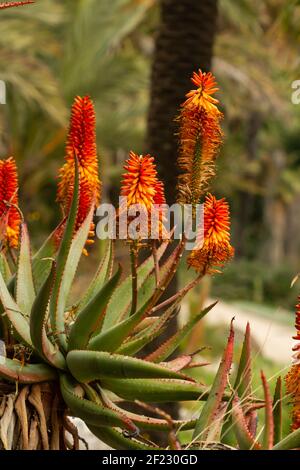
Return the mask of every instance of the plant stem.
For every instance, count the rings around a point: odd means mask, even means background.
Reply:
[[[184,296],[193,288],[198,284],[203,277],[203,273],[200,273],[197,277],[182,289],[180,290],[174,295],[153,308],[151,312],[152,314],[168,306],[179,298],[183,297]]]
[[[160,281],[159,285],[157,286],[155,291],[153,295],[153,304],[154,306],[163,293],[167,288],[177,271],[178,266],[185,248],[185,239],[183,238],[179,244],[175,249],[172,255],[170,255],[170,258],[174,256],[174,258],[169,270]]]
[[[159,262],[157,254],[157,249],[156,240],[153,240],[152,243],[152,251],[154,263],[155,271],[155,273],[156,289],[159,285]]]
[[[137,284],[137,278],[138,256],[138,248],[137,243],[138,242],[134,241],[131,246],[130,249],[131,270],[132,280],[132,302],[130,315],[134,314],[136,312],[137,306],[137,291],[138,293]]]

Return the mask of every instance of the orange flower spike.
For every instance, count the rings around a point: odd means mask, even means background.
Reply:
[[[125,206],[123,202],[119,210],[119,214],[127,209],[134,204],[139,204],[145,207],[148,215],[149,229],[151,225],[151,216],[158,216],[158,226],[154,236],[158,239],[160,239],[164,233],[165,237],[165,231],[162,225],[162,221],[164,214],[164,208],[157,208],[156,205],[162,205],[166,203],[163,183],[158,178],[156,167],[154,163],[154,158],[149,155],[137,155],[131,151],[129,157],[124,166],[126,171],[123,175],[121,186],[121,196],[127,198]]]
[[[182,105],[180,115],[178,119],[180,123],[179,138],[180,144],[178,162],[180,173],[178,180],[178,200],[182,203],[187,203],[198,204],[202,195],[208,188],[209,183],[211,179],[215,174],[215,162],[222,140],[223,135],[220,126],[220,121],[223,116],[217,107],[218,101],[212,95],[218,90],[214,76],[210,73],[202,73],[199,69],[199,72],[193,74],[192,81],[197,87],[197,89],[192,90],[186,95],[187,99]]]
[[[165,219],[166,211],[166,207],[163,206],[166,204],[164,185],[161,181],[158,181],[155,186],[155,195],[153,200],[155,205],[160,206],[158,207],[159,221],[162,222],[163,220],[167,220]],[[159,230],[160,230],[160,236],[157,238],[161,238],[162,234],[166,235],[165,231],[162,231],[163,227],[161,226]]]
[[[82,97],[77,96],[72,107],[69,131],[67,141],[65,163],[59,172],[59,179],[57,195],[57,201],[61,203],[65,213],[69,211],[73,195],[75,171],[75,154],[78,160],[80,180],[79,203],[76,227],[78,229],[87,215],[94,200],[99,205],[101,194],[101,185],[98,173],[98,162],[96,144],[96,133],[95,129],[96,123],[95,113],[93,103],[88,96]]]
[[[209,112],[213,112],[217,114],[221,114],[218,109],[216,105],[220,102],[211,96],[219,90],[216,80],[212,73],[203,73],[200,69],[198,73],[194,72],[191,81],[197,86],[197,90],[192,90],[186,95],[187,99],[183,105],[183,106],[203,108],[205,110]]]
[[[145,206],[149,211],[154,203],[158,181],[157,176],[156,166],[154,163],[154,158],[149,155],[143,156],[137,156],[134,152],[130,152],[129,158],[124,166],[126,172],[123,176],[121,187],[121,196],[126,197],[127,199],[127,208],[134,204],[140,204]]]
[[[166,204],[166,201],[164,187],[163,183],[160,181],[158,181],[155,186],[155,193],[154,200],[154,204],[161,205]]]
[[[295,362],[288,373],[285,378],[287,392],[291,395],[293,405],[292,410],[292,430],[296,430],[300,428],[300,342],[293,347],[293,351],[295,352]],[[296,334],[292,339],[300,340],[300,295],[298,298],[298,303],[296,306],[296,320],[295,322]]]
[[[210,272],[214,272],[213,268],[221,267],[234,256],[234,250],[230,243],[230,216],[228,203],[223,199],[218,200],[210,194],[208,194],[205,201],[204,208],[204,238],[200,247],[197,247],[192,251],[187,260],[189,267],[193,267],[197,271]]]
[[[0,3],[0,9],[4,9],[14,7],[24,6],[26,5],[36,3],[32,0],[28,0],[26,1],[22,1],[8,2]]]
[[[6,219],[4,225],[5,229],[4,238],[4,245],[5,245],[11,248],[17,248],[19,243],[19,236],[21,220],[21,215],[18,209],[18,178],[15,160],[12,157],[8,159],[0,162],[0,219]]]

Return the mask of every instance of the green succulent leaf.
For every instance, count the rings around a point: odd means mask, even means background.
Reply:
[[[169,319],[173,317],[173,313],[176,309],[181,299],[179,299],[172,304],[164,313],[161,317],[153,317],[145,318],[150,321],[152,318],[156,318],[155,321],[150,324],[145,333],[143,330],[136,335],[131,339],[123,343],[117,351],[120,354],[128,355],[132,355],[136,353],[141,350],[144,346],[148,344],[161,334],[164,330]]]
[[[32,258],[32,268],[34,283],[35,288],[36,292],[40,290],[41,286],[43,285],[49,274],[52,266],[52,262],[55,256],[57,249],[57,245],[56,241],[57,233],[60,229],[64,222],[62,222],[50,235],[46,240],[41,247]]]
[[[153,362],[161,362],[168,358],[177,348],[184,339],[190,332],[193,328],[218,302],[215,302],[203,310],[197,315],[196,315],[182,328],[169,339],[164,343],[155,351],[146,357],[146,360]]]
[[[73,252],[75,247],[79,249],[78,234],[75,244],[73,240],[75,229],[78,208],[79,194],[79,178],[78,161],[76,156],[75,161],[75,173],[73,195],[72,202],[57,257],[56,277],[52,292],[50,303],[50,320],[52,331],[56,338],[59,345],[65,350],[67,349],[66,339],[64,331],[64,311],[67,298],[69,294],[69,289],[71,285],[77,268],[76,259],[72,260],[71,253],[71,246],[73,241]],[[78,263],[81,253],[74,253]],[[82,224],[81,229],[81,233],[84,232],[86,227]],[[66,267],[68,259],[70,261]]]
[[[0,297],[5,313],[11,324],[17,336],[25,346],[32,347],[28,319],[24,313],[16,303],[12,297],[7,287],[3,278],[2,274],[0,272]]]
[[[8,283],[11,277],[11,273],[8,262],[4,253],[2,252],[0,252],[0,271],[2,275],[5,282],[6,283]]]
[[[140,336],[144,336],[152,327],[157,321],[160,317],[156,316],[150,316],[152,317],[147,317],[145,318],[135,327],[130,336],[131,339],[135,339]]]
[[[155,277],[152,275],[150,275],[141,286],[138,290],[137,301],[137,309],[141,308],[153,295],[154,294],[156,285],[155,284]],[[125,318],[129,317],[128,316],[129,310],[124,317]]]
[[[230,331],[226,348],[224,352],[223,357],[213,383],[209,396],[202,409],[194,430],[193,439],[198,440],[199,436],[201,440],[206,440],[208,436],[210,427],[215,419],[221,404],[225,389],[227,385],[227,380],[230,369],[232,363],[234,342],[234,332],[232,322],[231,323]]]
[[[24,364],[18,360],[1,357],[0,364],[0,377],[11,382],[18,382],[24,384],[32,384],[40,382],[45,382],[52,381],[57,379],[57,375],[56,370],[52,368],[45,364]]]
[[[265,376],[261,370],[261,378],[263,386],[265,402],[265,420],[263,436],[263,443],[264,449],[271,450],[274,444],[274,423],[273,416],[272,401],[269,386]]]
[[[90,425],[99,426],[116,426],[127,429],[130,431],[136,431],[136,426],[132,430],[132,426],[128,424],[128,420],[119,413],[102,405],[76,395],[75,390],[77,382],[66,374],[61,374],[60,379],[60,386],[62,395],[64,400],[74,415],[80,418]]]
[[[251,340],[250,325],[251,324],[247,323],[241,355],[238,369],[234,385],[234,389],[239,397],[244,401],[248,398],[250,401],[252,391],[251,388],[252,381],[251,360]]]
[[[90,301],[90,300],[96,296],[111,276],[112,271],[113,267],[114,255],[114,246],[111,240],[107,240],[105,249],[105,253],[101,261],[97,271],[92,281],[87,290],[80,301],[74,307],[79,313]]]
[[[276,382],[275,390],[273,400],[273,409],[274,431],[274,444],[276,444],[280,442],[282,438],[282,383],[281,376],[279,376]]]
[[[66,362],[64,357],[57,347],[53,345],[47,336],[45,326],[47,318],[49,302],[54,282],[55,282],[56,268],[55,262],[53,261],[51,270],[47,279],[37,295],[32,307],[30,318],[30,332],[32,343],[35,349],[42,358],[51,365],[64,370],[66,367]]]
[[[300,447],[300,428],[298,429],[287,436],[275,445],[272,449],[273,450],[286,450],[299,449]]]
[[[189,382],[184,380],[172,379],[125,379],[105,378],[101,380],[102,386],[113,392],[120,397],[126,400],[141,400],[145,402],[166,402],[187,401],[206,400],[209,393],[208,387],[195,383]]]
[[[122,272],[120,265],[116,273],[90,301],[78,315],[70,331],[68,346],[69,351],[76,349],[85,349],[91,337],[96,331],[100,330],[104,320],[108,302],[117,286]],[[118,341],[117,337],[115,341]]]
[[[50,306],[50,315],[51,313],[51,305],[56,297],[56,307],[57,325],[58,330],[52,330],[58,332],[58,338],[60,338],[59,342],[64,350],[67,346],[66,341],[66,336],[64,332],[64,314],[68,298],[80,259],[89,233],[94,211],[94,204],[93,204],[86,218],[74,236],[73,240],[72,240],[65,266],[61,278],[58,274],[58,261],[57,264],[57,271],[53,292],[54,290],[58,279],[60,278],[59,288],[56,296],[55,294],[51,297]]]
[[[125,320],[107,330],[106,330],[93,338],[92,339],[89,344],[89,349],[95,351],[103,351],[114,352],[122,343],[133,330],[140,322],[146,313],[149,306],[151,305],[150,300],[148,300],[144,306],[139,309],[136,313]]]
[[[232,412],[233,424],[234,430],[236,437],[240,450],[260,450],[261,446],[253,437],[249,431],[246,422],[240,402],[236,394],[233,400]]]
[[[247,324],[239,364],[236,377],[234,384],[234,389],[237,395],[242,401],[242,405],[247,405],[251,399],[251,385],[252,381],[251,362],[251,337],[250,326],[248,322]],[[223,426],[221,434],[222,442],[226,444],[231,444],[233,435],[234,435],[232,424],[232,416],[231,412],[233,399],[234,395],[232,395],[231,399],[230,399],[225,413],[226,419]]]
[[[103,389],[98,386],[101,396],[104,402],[108,408],[113,409],[118,412],[122,415],[126,414],[126,417],[132,421],[139,429],[148,430],[169,431],[172,429],[188,430],[193,429],[195,424],[195,420],[191,420],[187,421],[183,420],[172,420],[171,422],[166,419],[160,419],[133,413],[122,408],[115,403],[111,401]]]
[[[132,284],[132,279],[130,275],[122,281],[118,288],[118,289],[112,297],[107,309],[105,320],[103,326],[103,331],[109,329],[122,319],[129,315],[130,308],[132,297],[132,292],[131,288]],[[143,287],[154,269],[154,265],[153,256],[151,255],[146,261],[139,266],[137,271],[138,281],[138,290],[139,294],[138,301],[138,305],[145,304],[152,295],[155,287],[153,277],[151,276],[145,287]],[[157,252],[158,260],[162,257],[169,243],[165,242],[158,248]]]
[[[88,427],[93,434],[99,439],[106,444],[116,450],[159,450],[159,447],[153,445],[149,445],[134,438],[125,437],[120,431],[114,428],[105,428],[97,427],[89,425]]]
[[[67,356],[67,364],[72,374],[79,382],[88,383],[92,381],[106,377],[125,378],[179,378],[186,379],[187,377],[180,373],[170,370],[165,367],[139,359],[106,352],[86,351],[79,351],[75,350],[69,352]]]
[[[181,240],[176,246],[166,260],[162,265],[160,269],[160,284],[166,289],[173,278],[176,272],[183,254],[185,245],[185,241]],[[157,296],[157,300],[160,298],[164,291],[160,291]]]
[[[20,237],[20,245],[17,268],[16,281],[16,301],[20,308],[22,312],[29,316],[31,309],[33,303],[35,298],[35,290],[34,286],[31,262],[31,258],[30,243],[29,236],[26,224],[23,223],[21,226]]]
[[[163,329],[162,330],[155,333],[151,333],[132,340],[124,343],[115,351],[119,354],[125,355],[132,356],[138,352],[145,346],[162,333]]]

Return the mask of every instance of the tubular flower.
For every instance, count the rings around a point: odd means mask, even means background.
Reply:
[[[0,160],[0,214],[3,245],[12,248],[17,248],[19,241],[19,235],[21,220],[21,216],[18,207],[18,178],[15,160],[12,157],[4,161]]]
[[[178,118],[180,124],[179,137],[180,146],[179,150],[178,165],[180,173],[178,181],[178,200],[182,203],[187,203],[198,204],[202,195],[208,189],[208,185],[211,179],[215,174],[215,162],[222,139],[222,132],[220,126],[220,121],[223,116],[217,107],[218,101],[211,96],[218,90],[214,76],[210,73],[202,73],[200,69],[199,72],[193,74],[192,81],[197,87],[186,95],[186,101],[182,104],[180,114]]]
[[[145,210],[145,214],[148,218],[148,227],[151,223],[151,217],[158,217],[159,233],[158,238],[160,238],[162,231],[162,222],[164,210],[161,206],[166,203],[163,184],[158,178],[156,167],[153,157],[149,155],[137,155],[131,151],[124,167],[126,171],[123,175],[121,186],[121,196],[126,199],[120,209],[119,214],[127,210],[132,206],[136,204],[141,205]]]
[[[127,206],[129,207],[134,204],[139,204],[144,205],[149,211],[154,203],[154,199],[156,192],[156,186],[158,182],[157,175],[156,166],[154,163],[154,158],[149,155],[143,156],[139,156],[131,151],[129,157],[124,166],[126,172],[123,176],[121,191],[121,196],[126,197],[127,199]]]
[[[230,243],[230,216],[228,203],[223,199],[218,200],[210,194],[208,194],[205,201],[204,208],[204,235],[203,240],[199,241],[199,246],[194,249],[189,256],[187,261],[189,266],[197,270],[195,271],[212,272],[214,267],[222,267],[234,254],[234,250]]]
[[[26,5],[35,3],[35,2],[31,0],[26,0],[28,1],[22,1],[8,2],[4,2],[0,3],[0,9],[4,9],[13,7],[17,7]]]
[[[292,415],[292,430],[300,429],[300,342],[294,346],[293,350],[295,353],[295,362],[288,373],[285,378],[287,392],[291,395],[293,404]],[[296,322],[295,320],[296,335],[292,338],[300,341],[300,295],[298,298],[298,303],[296,306]]]
[[[158,181],[155,186],[154,204],[162,205],[166,204],[166,201],[164,187],[163,183],[160,181]]]
[[[77,230],[85,219],[90,209],[93,202],[99,205],[101,192],[101,185],[98,173],[98,162],[96,144],[96,136],[95,127],[96,123],[94,107],[92,101],[88,96],[82,97],[77,96],[72,107],[71,117],[66,149],[65,165],[59,170],[59,179],[57,195],[57,200],[62,206],[64,213],[67,214],[70,208],[74,189],[75,165],[75,155],[78,160],[80,180],[79,191],[79,201],[76,225]],[[91,237],[93,234],[93,227],[91,227]],[[89,239],[88,244],[93,242]]]
[[[154,203],[158,208],[159,216],[160,220],[165,220],[164,217],[165,217],[166,209],[165,204],[166,206],[166,200],[165,195],[164,184],[160,181],[159,180],[155,186],[155,190]]]

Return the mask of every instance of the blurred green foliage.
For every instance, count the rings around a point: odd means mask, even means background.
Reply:
[[[100,157],[101,172],[106,182],[117,163],[119,175],[125,155],[131,147],[142,148],[147,100],[149,61],[136,32],[142,26],[153,1],[119,0],[112,2],[105,0],[67,0],[63,2],[56,0],[44,0],[22,9],[4,11],[0,22],[0,75],[7,85],[7,105],[0,108],[0,148],[1,158],[12,153],[17,160],[19,168],[22,209],[35,234],[48,230],[59,219],[59,208],[54,206],[57,168],[62,165],[69,109],[76,94],[90,95],[96,104],[98,143]],[[103,193],[107,196],[106,186]]]
[[[201,352],[201,359],[207,360],[211,362],[211,366],[207,366],[200,369],[197,373],[197,379],[211,385],[215,377],[216,369],[222,355],[225,346],[228,333],[228,325],[222,324],[216,326],[206,325],[202,332],[201,345],[213,345]],[[278,376],[281,375],[283,379],[289,369],[265,357],[260,353],[258,345],[255,343],[254,334],[252,334],[252,389],[255,396],[263,399],[264,395],[259,371],[263,370],[268,380],[271,392],[273,394]],[[290,430],[290,404],[287,396],[282,403],[283,436],[289,435]],[[243,331],[236,330],[236,334],[233,364],[238,364],[241,352],[243,339]],[[197,414],[203,405],[199,403],[197,407],[194,404],[184,403],[189,412]],[[186,442],[190,442],[191,436],[189,432],[182,432],[181,436]],[[258,410],[258,423],[264,423],[263,417],[264,410]],[[233,384],[236,371],[234,366],[231,373],[231,381]]]
[[[271,306],[280,307],[293,310],[295,305],[299,288],[298,282],[291,288],[291,283],[295,274],[292,268],[286,265],[279,266],[270,270],[267,264],[254,260],[249,260],[244,258],[236,260],[229,264],[221,275],[213,277],[212,291],[214,296],[233,301],[241,299],[248,302],[263,303],[268,304]]]
[[[89,94],[95,102],[97,114],[97,131],[104,199],[116,200],[123,163],[129,150],[143,152],[149,94],[150,71],[159,17],[158,1],[146,0],[38,0],[33,6],[2,11],[0,26],[0,76],[7,84],[7,106],[0,106],[0,158],[13,154],[17,158],[20,175],[20,196],[22,208],[29,223],[34,242],[59,220],[60,212],[55,200],[57,170],[62,164],[69,110],[75,94]],[[291,103],[292,81],[300,77],[299,53],[298,49],[300,5],[298,0],[242,0],[238,2],[219,0],[218,32],[214,51],[213,70],[220,86],[219,98],[225,115],[223,125],[226,137],[218,163],[218,175],[212,189],[218,196],[226,196],[231,203],[233,240],[237,259],[214,284],[220,295],[258,300],[291,306],[294,292],[289,289],[290,280],[298,270],[300,247],[298,207],[300,203],[299,107]],[[240,282],[235,281],[238,273]]]

